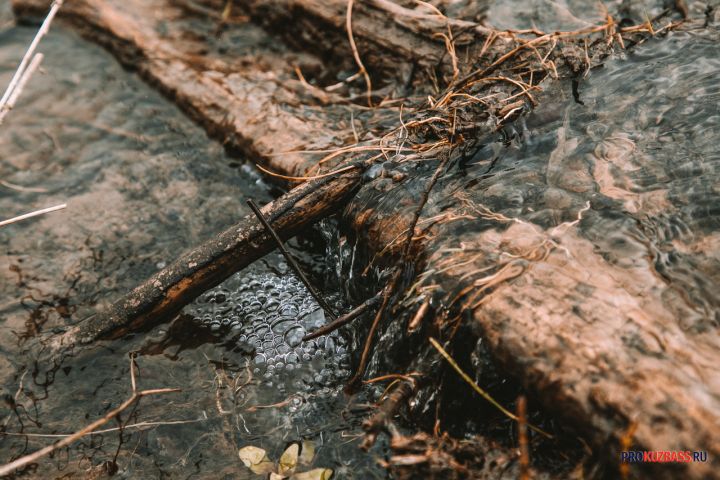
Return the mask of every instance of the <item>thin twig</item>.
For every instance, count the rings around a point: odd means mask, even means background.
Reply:
[[[37,216],[66,208],[67,204],[63,203],[55,206],[42,209],[31,212],[8,219],[0,222],[0,227],[14,223],[23,220]]]
[[[22,59],[21,62],[5,92],[0,100],[0,111],[6,110],[9,99],[20,82],[30,61],[34,58],[35,51],[40,41],[48,31],[51,23],[63,3],[63,0],[55,0],[52,5],[46,17]]]
[[[26,455],[15,460],[0,467],[0,477],[7,475],[18,469],[35,462],[41,458],[59,449],[69,445],[82,437],[87,435],[116,417],[125,410],[133,405],[143,397],[152,395],[168,393],[179,392],[181,389],[173,388],[164,388],[160,389],[151,389],[138,392],[134,390],[131,396],[115,409],[111,411],[103,417],[88,425],[79,431],[33,453]],[[131,379],[133,388],[135,387],[134,376],[134,360],[131,356]]]
[[[416,331],[421,323],[429,307],[430,302],[430,298],[426,298],[423,302],[418,310],[411,320],[408,324],[407,331],[408,333],[412,333]]]
[[[370,77],[361,59],[353,36],[352,27],[352,12],[354,0],[348,0],[346,16],[346,27],[350,44],[355,61],[359,68],[359,71],[363,76],[366,83],[367,93],[367,98],[368,106],[372,108],[372,86]]]
[[[365,372],[375,333],[383,316],[385,310],[399,282],[401,275],[404,270],[403,266],[408,262],[415,230],[423,210],[429,198],[431,192],[449,160],[450,156],[447,154],[439,164],[424,190],[408,229],[402,254],[397,267],[391,279],[384,290],[382,303],[374,319],[364,345],[359,365],[355,374],[348,383],[347,389],[351,391],[358,387]]]
[[[48,190],[44,188],[34,187],[26,187],[9,182],[8,181],[0,180],[0,185],[10,189],[22,192],[45,193],[47,193]]]
[[[397,268],[393,277],[383,291],[382,301],[381,305],[376,314],[367,336],[356,373],[349,381],[346,388],[349,391],[354,391],[360,384],[364,375],[372,343],[374,336],[394,288],[393,287],[399,278],[399,274],[402,270]]]
[[[200,419],[188,420],[164,421],[140,422],[123,426],[124,427],[115,427],[92,431],[87,433],[86,436],[98,435],[121,430],[134,429],[142,429],[151,427],[175,425],[180,425],[204,422],[209,420],[201,418]],[[32,433],[10,432],[0,432],[0,435],[34,438],[64,438],[74,434],[48,434]]]
[[[357,307],[346,314],[339,317],[334,321],[317,329],[303,337],[302,341],[307,341],[330,333],[351,322],[363,314],[368,310],[382,301],[382,293],[380,292],[364,302]]]
[[[30,78],[38,68],[44,57],[42,53],[36,53],[27,69],[23,73],[17,85],[13,90],[6,104],[0,107],[0,126],[3,122],[5,117],[9,111],[13,109],[19,97]]]
[[[359,165],[351,165],[332,171],[322,174],[311,176],[290,176],[277,173],[270,171],[265,168],[263,168],[260,164],[256,164],[256,167],[263,172],[274,177],[279,178],[286,180],[292,181],[303,182],[311,180],[315,180],[325,178],[336,174],[343,173],[348,171],[359,167]]]
[[[277,244],[278,248],[306,287],[310,293],[320,306],[328,315],[334,321],[337,317],[331,308],[324,299],[314,288],[301,269],[292,255],[288,252],[279,236],[276,233],[253,200],[250,199],[246,201],[261,223]]]
[[[518,417],[504,407],[493,398],[484,390],[477,385],[460,367],[457,363],[440,344],[438,341],[431,337],[428,339],[432,345],[445,359],[461,377],[468,384],[481,396],[499,410],[505,415],[512,420],[519,421]],[[528,427],[548,438],[553,438],[553,436],[538,427],[528,423]]]

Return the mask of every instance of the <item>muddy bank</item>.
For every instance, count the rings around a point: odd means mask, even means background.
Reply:
[[[710,151],[702,150],[700,167],[690,162],[684,175],[669,164],[648,162],[654,146],[624,134],[625,124],[585,118],[587,138],[571,133],[572,109],[582,108],[585,71],[611,51],[646,39],[641,21],[630,8],[610,14],[627,22],[602,29],[588,42],[552,37],[529,45],[476,24],[474,18],[451,21],[432,12],[380,3],[354,6],[354,37],[375,87],[368,97],[363,81],[342,82],[358,68],[345,31],[345,2],[246,2],[242,9],[272,32],[282,31],[302,53],[273,49],[271,41],[223,45],[217,29],[246,38],[266,38],[248,23],[218,25],[216,17],[188,15],[187,2],[132,5],[86,1],[69,4],[63,13],[84,34],[108,47],[121,61],[151,81],[232,148],[238,148],[273,171],[287,175],[321,172],[340,158],[378,156],[379,164],[366,172],[367,183],[344,211],[342,227],[353,250],[350,269],[357,284],[374,280],[401,255],[404,269],[392,298],[395,315],[380,317],[369,363],[370,374],[440,368],[425,340],[427,334],[454,341],[457,356],[483,382],[483,365],[490,357],[501,369],[511,371],[545,407],[573,425],[613,463],[628,431],[634,448],[656,450],[708,450],[717,459],[720,382],[712,367],[717,361],[717,298],[716,216],[710,201],[717,192],[704,186],[698,198],[686,193],[698,185],[712,185],[717,172]],[[711,8],[694,4],[686,35],[716,35]],[[427,388],[413,401],[417,411],[431,412],[440,400]],[[646,5],[659,29],[680,15]],[[709,464],[693,464],[684,472],[699,479],[714,472]],[[17,12],[42,11],[45,6],[16,1]],[[427,300],[429,306],[407,335],[407,323]],[[679,106],[658,105],[653,117],[661,125],[663,113]],[[580,82],[546,81],[540,94],[537,82],[556,75]],[[324,158],[342,145],[355,145],[335,158]],[[297,20],[289,31],[282,29],[290,11]],[[672,475],[678,471],[660,468],[646,475]],[[321,37],[311,27],[320,21],[324,26]],[[551,103],[564,97],[564,113]],[[642,108],[635,121],[649,123]],[[595,102],[607,95],[598,84]],[[412,257],[403,255],[406,244],[412,247]],[[622,33],[622,24],[640,26]],[[552,133],[541,133],[547,124],[555,127]],[[413,235],[405,242],[409,224]]]

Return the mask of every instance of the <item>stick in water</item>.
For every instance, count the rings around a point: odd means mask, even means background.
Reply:
[[[24,75],[29,63],[34,57],[35,51],[40,41],[48,31],[51,23],[63,3],[63,0],[55,0],[52,5],[46,17],[22,59],[8,87],[0,100],[0,112],[5,111],[9,108],[8,103],[14,91],[20,83]]]
[[[383,297],[381,292],[367,300],[351,311],[339,317],[334,321],[319,328],[304,336],[302,340],[307,341],[330,333],[349,323],[357,318],[376,305],[380,303]]]
[[[179,392],[181,389],[171,388],[150,389],[137,392],[135,378],[134,361],[134,357],[131,356],[131,362],[130,371],[131,377],[132,395],[116,408],[108,413],[103,417],[95,421],[73,434],[35,452],[24,456],[4,465],[0,466],[0,477],[7,475],[18,469],[35,462],[41,458],[59,449],[71,444],[94,431],[114,418],[144,397],[154,395],[169,393]]]
[[[481,396],[510,419],[520,422],[518,416],[509,411],[488,394],[485,390],[481,389],[461,368],[457,363],[440,344],[438,341],[431,337],[428,339],[432,345],[460,376],[467,383]],[[531,424],[526,422],[527,427],[543,435],[547,438],[553,438],[553,436],[537,427]]]
[[[287,250],[280,238],[270,225],[256,204],[251,200],[246,201],[263,226],[272,237],[283,255],[304,284],[310,293],[320,306],[328,315],[334,321],[337,317],[331,308],[314,288],[300,268],[296,261]]]
[[[34,211],[2,221],[0,221],[0,227],[33,217],[59,210],[66,208],[67,205],[64,203],[58,205]]]
[[[0,124],[2,124],[8,112],[13,109],[19,97],[30,78],[38,68],[44,57],[43,53],[37,53],[28,67],[23,73],[17,85],[11,93],[7,102],[0,110]]]

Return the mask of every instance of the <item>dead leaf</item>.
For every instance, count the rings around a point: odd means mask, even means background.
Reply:
[[[298,473],[290,477],[290,480],[329,480],[333,475],[333,470],[325,468],[317,468],[306,472]]]
[[[284,451],[279,460],[278,465],[278,473],[282,475],[288,475],[292,474],[297,466],[300,450],[300,443],[294,442]]]
[[[265,450],[254,446],[247,446],[239,449],[239,456],[242,462],[256,474],[264,474],[272,472],[274,470],[274,466],[268,457]]]
[[[315,455],[315,447],[314,442],[308,441],[303,441],[300,456],[298,460],[299,464],[304,465],[310,465]]]

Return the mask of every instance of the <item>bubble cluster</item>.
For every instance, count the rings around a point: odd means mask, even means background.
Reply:
[[[326,324],[325,314],[300,281],[291,274],[282,276],[272,273],[244,272],[233,277],[220,286],[208,291],[187,308],[187,312],[217,335],[228,338],[244,347],[242,351],[251,352],[253,371],[269,377],[282,371],[292,371],[305,364],[312,365],[309,381],[323,384],[346,377],[348,373],[349,358],[345,339],[336,332],[303,343],[302,338],[308,333]]]

